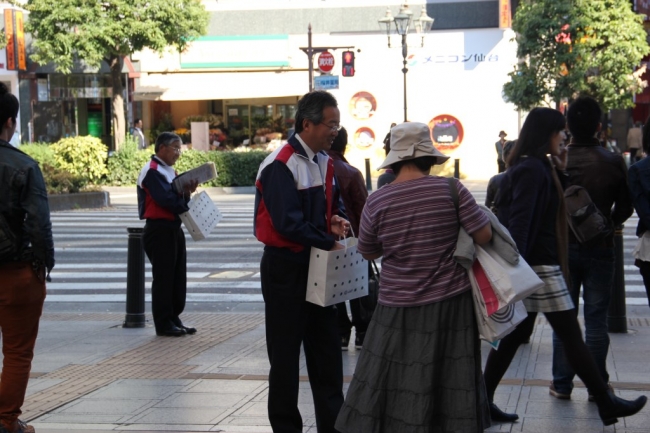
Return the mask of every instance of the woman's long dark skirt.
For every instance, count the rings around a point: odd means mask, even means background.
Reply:
[[[343,433],[480,433],[490,426],[489,409],[482,375],[480,345],[470,291],[444,301],[417,307],[389,307],[378,305],[368,330],[354,376],[336,423],[336,429]]]

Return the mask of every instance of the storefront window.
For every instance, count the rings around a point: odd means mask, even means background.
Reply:
[[[278,104],[277,107],[277,114],[281,116],[285,125],[286,129],[294,128],[295,120],[295,114],[297,110],[297,105],[293,104]]]

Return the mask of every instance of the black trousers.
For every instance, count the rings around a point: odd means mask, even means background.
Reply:
[[[144,250],[152,265],[152,312],[156,329],[160,330],[173,324],[174,319],[178,317],[184,310],[186,299],[186,246],[184,233],[181,227],[176,228],[163,224],[149,223],[145,225],[143,237]]]
[[[647,295],[649,306],[650,304],[650,262],[643,261],[639,260],[636,260],[635,263],[639,268],[643,279]]]
[[[587,387],[591,395],[599,395],[607,391],[607,384],[603,379],[597,366],[582,337],[582,332],[578,323],[576,311],[573,309],[564,311],[544,313],[547,320],[563,344],[567,360],[573,369]],[[537,316],[537,312],[529,312],[527,318],[519,324],[513,332],[502,339],[497,350],[491,349],[488,356],[484,372],[484,379],[489,402],[493,402],[495,391],[498,385],[511,363],[519,346],[532,334]]]
[[[319,433],[335,433],[334,424],[343,403],[343,380],[342,359],[337,321],[337,312],[335,306],[321,307],[305,301],[308,267],[265,252],[261,261],[261,281],[265,307],[266,340],[270,365],[268,407],[269,419],[274,433],[298,433],[303,431],[303,423],[298,407],[300,356],[300,349],[303,345],[314,403],[317,428]]]

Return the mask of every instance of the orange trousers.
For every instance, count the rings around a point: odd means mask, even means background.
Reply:
[[[21,413],[29,378],[36,340],[46,292],[44,268],[35,272],[30,262],[13,262],[0,266],[0,330],[2,337],[3,366],[0,376],[0,423],[7,431],[12,432],[16,431],[17,420]]]

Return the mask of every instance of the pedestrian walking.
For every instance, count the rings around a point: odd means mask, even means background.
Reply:
[[[378,177],[377,186],[378,189],[385,185],[390,183],[395,180],[395,174],[391,168],[386,168],[384,172]],[[396,123],[392,123],[391,128],[383,141],[384,145],[385,154],[386,156],[390,153],[391,135],[392,128],[396,126]]]
[[[636,234],[639,239],[633,251],[633,255],[635,259],[635,265],[639,268],[644,284],[647,295],[649,305],[650,307],[650,158],[646,155],[650,154],[650,116],[643,129],[643,149],[646,156],[640,161],[630,167],[628,175],[633,202],[634,207],[637,213],[639,220],[636,230]]]
[[[491,177],[488,183],[486,195],[485,206],[489,208],[496,214],[495,200],[498,194],[501,182],[505,175],[504,173],[499,173]],[[511,150],[515,146],[515,141],[506,141],[503,147],[503,157],[506,162]]]
[[[346,399],[336,424],[337,431],[344,433],[375,432],[459,432],[472,433],[481,432],[490,425],[489,412],[481,371],[480,343],[473,307],[471,289],[467,271],[453,259],[459,228],[463,227],[479,245],[489,242],[492,232],[488,218],[464,186],[455,179],[459,208],[458,213],[447,178],[430,176],[431,166],[445,162],[449,158],[434,148],[427,124],[413,122],[396,125],[392,131],[390,152],[380,168],[392,167],[397,177],[393,182],[370,195],[362,214],[358,250],[368,260],[383,257],[378,304],[372,318]]]
[[[134,122],[133,135],[135,138],[138,144],[138,149],[146,149],[146,142],[144,134],[142,128],[143,124],[141,119],[136,119]]]
[[[640,155],[642,147],[643,134],[642,127],[642,122],[637,121],[632,128],[629,129],[627,136],[627,147],[629,152],[630,158],[630,165],[634,164],[640,159]]]
[[[568,255],[568,229],[564,200],[563,185],[566,181],[565,118],[559,111],[547,108],[535,108],[527,116],[516,144],[508,160],[509,168],[501,186],[501,195],[497,204],[499,220],[510,232],[521,255],[545,283],[543,287],[523,301],[528,312],[527,318],[517,326],[513,332],[502,339],[497,350],[492,349],[488,356],[484,373],[492,420],[502,422],[515,422],[519,415],[502,412],[494,403],[495,390],[513,359],[520,344],[531,334],[538,312],[543,312],[551,326],[563,344],[567,361],[586,386],[598,406],[599,415],[606,426],[617,422],[617,418],[633,415],[643,408],[648,398],[643,396],[631,402],[620,398],[609,389],[583,339],[567,283],[569,278]]]
[[[24,401],[46,292],[46,279],[55,264],[51,222],[46,187],[38,163],[9,143],[16,129],[19,103],[16,97],[11,94],[4,83],[0,83],[0,181],[2,186],[0,192],[0,329],[3,356],[3,364],[0,379],[0,433],[34,433],[34,428],[19,419]]]
[[[595,136],[601,128],[602,111],[597,101],[588,97],[580,97],[568,107],[567,122],[572,135],[572,140],[568,147],[567,167],[568,184],[585,188],[594,204],[607,220],[610,231],[599,242],[586,245],[580,243],[573,232],[569,230],[569,263],[570,279],[569,290],[575,307],[573,311],[577,316],[581,287],[584,307],[585,341],[603,380],[609,382],[606,359],[609,348],[607,317],[615,273],[614,228],[624,223],[634,212],[627,177],[627,167],[622,157],[603,148]],[[559,399],[570,399],[575,373],[567,361],[563,344],[554,332],[553,341],[553,379],[548,393]]]
[[[265,305],[266,344],[270,363],[268,403],[268,414],[273,432],[294,433],[303,432],[302,418],[298,407],[300,350],[303,345],[314,403],[317,429],[319,433],[335,433],[334,424],[343,401],[343,378],[341,344],[337,323],[337,311],[335,306],[321,307],[306,301],[307,281],[311,246],[326,250],[344,249],[336,240],[348,234],[350,223],[338,214],[338,189],[334,180],[334,163],[325,152],[329,150],[340,129],[340,114],[336,99],[329,93],[316,90],[303,96],[298,103],[294,134],[289,138],[288,143],[271,153],[260,165],[256,182],[254,233],[257,239],[265,245],[260,267],[262,291]]]
[[[495,144],[495,148],[497,155],[498,173],[503,173],[506,169],[506,165],[503,153],[503,147],[505,146],[507,133],[503,130],[499,132],[499,140]]]
[[[339,188],[341,197],[345,210],[345,214],[348,218],[355,237],[359,235],[359,225],[362,211],[366,201],[368,194],[362,173],[357,169],[349,164],[344,155],[348,144],[348,135],[345,128],[341,128],[327,153],[334,162],[334,171]],[[341,350],[348,350],[352,326],[355,330],[355,348],[360,349],[362,348],[369,321],[363,319],[361,312],[361,301],[359,297],[349,301],[352,318],[350,322],[345,302],[337,304],[339,332],[341,336]]]
[[[155,153],[142,169],[137,182],[139,217],[146,220],[143,236],[144,250],[152,265],[152,312],[157,336],[178,336],[197,333],[196,328],[184,325],[180,317],[185,307],[186,295],[186,251],[185,236],[181,226],[179,214],[189,211],[188,205],[190,194],[196,190],[197,181],[191,182],[184,191],[176,192],[172,187],[172,181],[177,176],[173,167],[180,156],[182,143],[179,136],[170,132],[163,132],[156,138]]]

